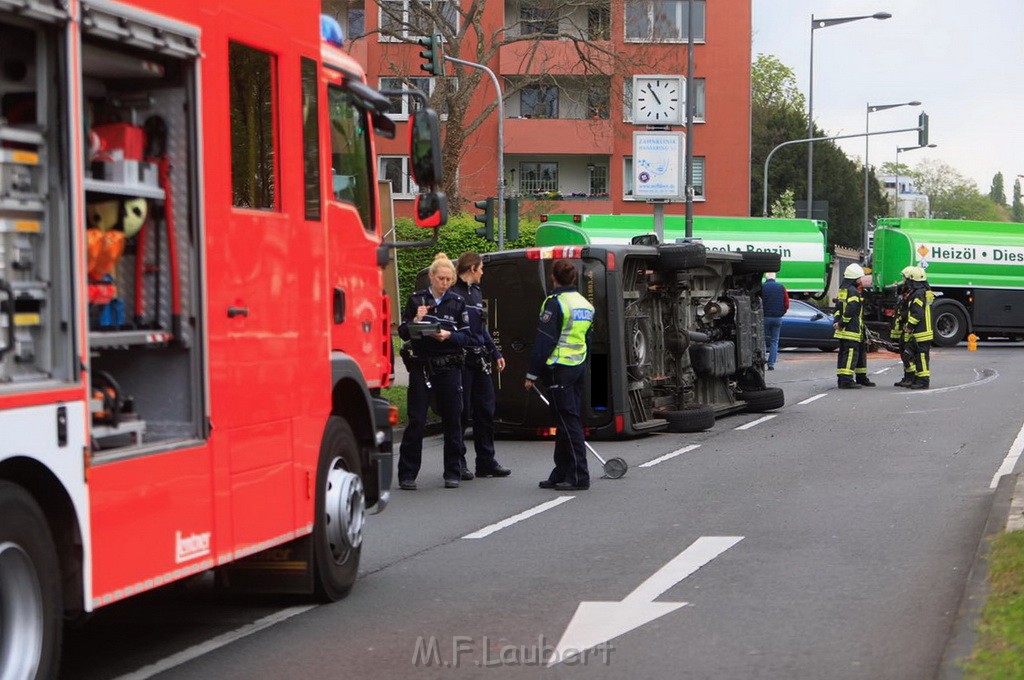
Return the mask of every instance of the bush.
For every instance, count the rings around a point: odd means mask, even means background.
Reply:
[[[410,248],[397,251],[397,260],[399,284],[399,303],[402,307],[414,290],[417,273],[431,263],[438,252],[445,252],[454,262],[463,252],[474,251],[482,254],[497,251],[497,244],[478,236],[474,230],[482,225],[473,219],[472,215],[459,214],[451,216],[446,226],[441,228],[437,244],[430,248]],[[397,238],[402,241],[419,241],[429,237],[430,231],[416,227],[412,219],[400,218],[396,221]],[[505,243],[506,250],[533,247],[539,222],[520,221],[520,238],[514,241]]]

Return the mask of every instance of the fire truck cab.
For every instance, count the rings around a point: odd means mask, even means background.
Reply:
[[[280,4],[274,0],[0,0],[0,677],[51,677],[57,673],[63,619],[212,568],[220,568],[223,584],[342,597],[356,580],[366,508],[383,509],[391,486],[393,407],[379,395],[391,376],[390,312],[381,274],[388,259],[378,204],[374,129],[392,135],[387,97],[367,86],[361,67],[342,50],[321,39],[319,3]],[[440,180],[436,114],[425,110],[409,123],[417,184],[427,188],[418,217],[428,227],[444,224],[444,196],[431,190]]]

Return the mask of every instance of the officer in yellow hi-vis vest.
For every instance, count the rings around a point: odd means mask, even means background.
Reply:
[[[913,381],[908,387],[912,389],[928,389],[930,385],[930,348],[933,337],[931,310],[934,294],[930,289],[924,268],[912,266],[909,276],[911,292],[907,310],[905,332],[907,339],[905,350],[914,367],[915,376]]]
[[[840,344],[837,365],[838,387],[842,389],[849,389],[876,385],[867,378],[866,359],[864,344],[865,331],[863,320],[862,299],[861,295],[865,273],[860,264],[852,263],[845,269],[843,283],[838,295],[838,306],[834,314],[834,337],[838,339]]]
[[[542,306],[539,324],[524,386],[528,390],[534,389],[534,383],[542,376],[547,388],[557,431],[554,454],[554,468],[547,479],[540,482],[540,488],[563,490],[587,490],[590,483],[582,418],[583,394],[591,326],[594,318],[594,307],[575,287],[577,273],[574,265],[567,259],[554,260],[552,268],[553,292],[545,300]]]

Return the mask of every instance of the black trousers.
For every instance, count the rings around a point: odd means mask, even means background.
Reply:
[[[417,366],[409,372],[409,384],[407,408],[408,424],[403,435],[399,453],[398,470],[398,481],[415,480],[421,467],[422,445],[427,413],[432,394],[436,395],[436,402],[444,431],[443,475],[446,480],[460,480],[460,461],[465,452],[461,415],[463,406],[462,389],[462,369],[458,364],[432,371],[430,378],[431,388],[427,387],[423,369]]]
[[[930,378],[930,351],[931,341],[920,341],[910,338],[905,345],[903,358],[905,365],[908,360],[911,367],[910,371],[915,374],[917,378]]]
[[[565,482],[579,486],[588,486],[590,481],[586,452],[587,454],[582,421],[583,387],[586,374],[586,364],[575,366],[556,365],[550,367],[547,385],[550,408],[557,430],[554,454],[554,468],[548,477],[552,483]]]
[[[839,346],[839,352],[837,360],[837,376],[840,381],[852,381],[855,374],[862,375],[866,375],[866,358],[862,350],[862,342],[845,339],[840,339]]]
[[[464,427],[472,425],[475,456],[475,465],[477,470],[487,470],[496,466],[494,438],[495,393],[491,375],[481,367],[469,366],[462,368],[463,392],[463,404],[462,419]],[[475,358],[471,356],[466,359],[471,363]],[[463,457],[462,464],[466,463]]]

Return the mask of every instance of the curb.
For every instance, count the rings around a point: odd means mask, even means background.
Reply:
[[[1024,476],[1019,473],[1002,476],[992,497],[992,503],[987,521],[968,576],[958,609],[936,676],[937,680],[960,680],[963,676],[962,662],[971,656],[977,636],[977,622],[988,595],[988,554],[992,540],[999,534],[1014,527],[1023,528],[1022,512],[1024,508]]]

